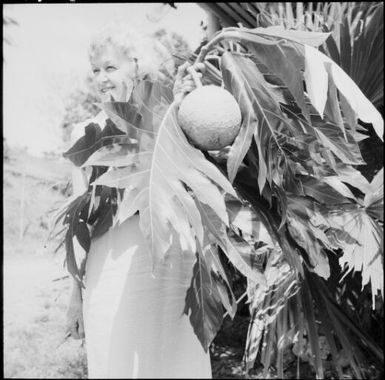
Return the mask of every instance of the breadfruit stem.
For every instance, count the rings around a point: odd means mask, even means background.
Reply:
[[[253,41],[257,36],[253,36],[253,32],[246,28],[229,27],[229,28],[224,29],[213,37],[206,45],[202,47],[200,52],[195,62],[196,63],[203,62],[206,56],[212,50],[216,47],[218,50],[218,46],[214,46],[219,43],[223,40],[230,41],[234,40],[237,41]],[[260,43],[271,45],[275,45],[280,43],[286,39],[280,38],[273,41],[264,38],[265,34],[259,31],[258,36],[260,38]],[[243,34],[239,32],[243,32]],[[269,35],[266,36],[269,37]]]
[[[203,62],[207,54],[212,50],[214,46],[220,42],[225,39],[228,40],[239,40],[241,37],[237,30],[237,28],[229,28],[225,30],[223,30],[218,34],[210,41],[204,46],[202,47],[200,52],[195,62],[196,63],[198,63]]]

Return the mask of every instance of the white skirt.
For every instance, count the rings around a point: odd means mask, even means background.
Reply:
[[[86,288],[83,292],[83,306],[89,378],[212,378],[209,352],[205,353],[193,329],[187,316],[183,314],[186,292],[190,284],[195,256],[179,256],[171,259],[173,267],[161,263],[156,272],[156,279],[151,274],[152,260],[139,227],[139,217],[135,215],[116,228],[112,228],[103,236],[93,240],[87,261],[85,283]]]

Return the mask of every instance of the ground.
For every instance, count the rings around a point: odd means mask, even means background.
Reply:
[[[4,200],[4,254],[3,266],[4,290],[3,294],[4,306],[4,378],[86,378],[84,349],[79,341],[67,341],[62,344],[65,331],[65,314],[68,301],[70,284],[69,278],[54,281],[68,274],[63,267],[63,250],[53,256],[54,244],[49,244],[44,248],[48,234],[49,216],[48,211],[59,201],[64,199],[63,192],[69,177],[69,166],[62,162],[57,163],[47,158],[34,158],[21,151],[13,151],[10,159],[4,162],[3,196]]]
[[[69,280],[52,281],[65,275],[60,265],[43,257],[21,257],[8,260],[4,263],[4,377],[9,378],[86,378],[86,360],[84,350],[80,341],[69,340],[64,343],[66,305],[68,301],[69,285]]]

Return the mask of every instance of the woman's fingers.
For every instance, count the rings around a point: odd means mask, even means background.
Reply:
[[[201,63],[195,63],[193,66],[193,67],[197,72],[201,72],[201,73],[205,72],[206,68],[205,64],[200,62]]]
[[[182,82],[184,83],[189,80],[192,80],[192,78],[191,74],[186,74],[188,75],[184,75],[182,78]]]
[[[193,86],[189,86],[183,87],[182,91],[184,94],[192,92],[194,89],[195,91],[196,86],[194,84]]]
[[[186,75],[183,79],[184,81],[187,80],[192,80],[193,82],[193,78],[191,74]],[[198,72],[197,71],[197,76],[200,78],[202,78],[202,73]]]
[[[206,67],[204,63],[196,63],[192,65],[188,62],[185,62],[185,63],[179,66],[177,70],[176,78],[192,77],[191,76],[190,74],[184,75],[187,73],[187,69],[188,67],[192,67],[197,71],[200,76],[204,71],[205,73]]]
[[[182,79],[186,71],[187,67],[191,66],[190,65],[189,62],[185,62],[185,63],[179,66],[177,70],[176,79],[176,80],[181,79]]]
[[[84,325],[83,321],[80,319],[68,325],[67,330],[70,335],[73,339],[83,339],[85,338]]]
[[[182,87],[189,87],[191,86],[196,87],[196,85],[195,81],[190,74],[189,75],[184,78],[183,77],[182,83]],[[202,78],[202,74],[198,73],[197,76],[200,80]]]
[[[174,98],[178,104],[181,102],[185,95],[197,88],[196,84],[191,74],[186,70],[190,67],[193,67],[197,73],[198,79],[202,78],[202,74],[206,68],[203,63],[197,63],[192,66],[189,62],[185,62],[184,64],[178,67],[177,72],[175,79],[173,93],[174,91]]]
[[[85,338],[84,325],[82,318],[80,321],[79,319],[78,326],[78,334],[80,339],[84,339]]]
[[[178,92],[180,91],[185,93],[186,89],[190,89],[190,91],[196,87],[195,81],[192,78],[190,74],[186,76],[182,79],[182,81],[175,82],[175,91]],[[202,74],[198,74],[198,77],[201,78],[202,76]]]
[[[70,306],[67,312],[67,331],[73,339],[79,339],[84,338],[84,326],[82,312],[81,305],[78,300],[73,298]]]
[[[67,330],[70,334],[70,336],[74,339],[80,339],[78,332],[78,324],[76,323],[72,323],[67,326]]]

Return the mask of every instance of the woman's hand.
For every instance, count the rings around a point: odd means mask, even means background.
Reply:
[[[67,336],[70,336],[75,339],[83,339],[85,338],[83,317],[81,288],[76,281],[74,281],[72,294],[70,300],[69,307],[67,313]]]
[[[177,73],[173,89],[174,101],[179,105],[187,94],[194,90],[197,87],[191,75],[187,71],[188,68],[192,66],[197,72],[198,77],[201,78],[202,74],[205,70],[205,66],[203,63],[199,63],[192,65],[186,61],[184,64],[178,67]]]

